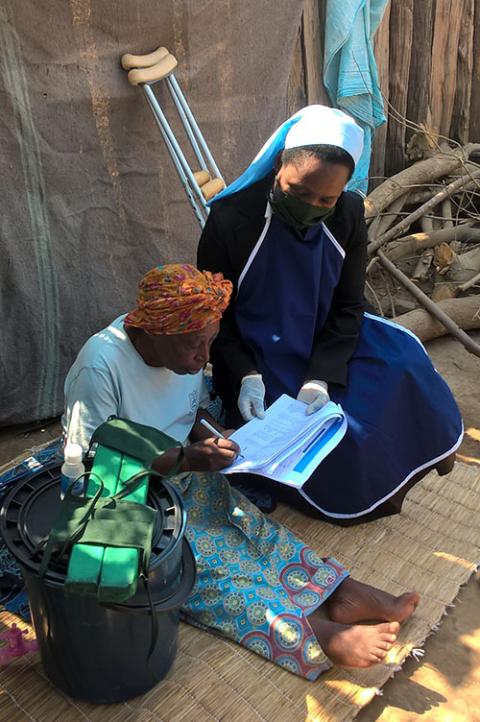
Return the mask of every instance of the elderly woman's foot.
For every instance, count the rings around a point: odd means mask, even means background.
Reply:
[[[347,667],[366,668],[383,661],[396,639],[400,626],[398,622],[383,623],[371,626],[365,625],[355,625],[351,626],[340,624],[319,618],[314,613],[310,618],[312,628],[323,650],[332,662],[338,666]]]
[[[420,597],[417,592],[409,592],[396,597],[388,593],[348,577],[329,598],[325,603],[330,620],[343,624],[353,624],[363,621],[403,622],[411,616],[417,607]]]

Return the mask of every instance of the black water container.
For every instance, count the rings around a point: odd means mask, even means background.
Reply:
[[[42,579],[38,573],[41,556],[36,550],[38,543],[49,533],[60,503],[59,469],[41,472],[17,484],[4,500],[0,514],[0,530],[7,546],[20,566],[25,583],[42,662],[48,679],[69,696],[95,703],[118,703],[147,692],[165,677],[172,665],[176,654],[179,622],[179,609],[190,593],[195,580],[195,561],[185,536],[186,516],[180,497],[167,482],[151,481],[147,503],[158,511],[149,570],[150,603],[143,582],[139,580],[137,593],[125,603],[106,605],[98,603],[95,598],[63,592],[69,557],[51,562],[49,569]],[[152,609],[156,619],[152,626]]]

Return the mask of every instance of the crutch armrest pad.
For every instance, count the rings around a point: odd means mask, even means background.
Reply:
[[[174,70],[177,65],[177,60],[173,55],[169,54],[152,66],[147,68],[137,68],[131,69],[128,73],[128,80],[132,85],[147,84],[153,83],[163,79],[169,75]]]
[[[151,53],[144,55],[135,55],[128,53],[124,54],[121,58],[121,64],[123,69],[128,71],[133,68],[147,68],[153,66],[169,54],[169,52],[166,47],[161,46]]]

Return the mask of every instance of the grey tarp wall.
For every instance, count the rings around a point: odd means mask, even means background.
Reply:
[[[123,52],[146,53],[163,44],[179,58],[178,79],[227,180],[232,180],[249,162],[267,136],[286,115],[286,88],[303,4],[302,0],[33,0],[0,0],[0,180],[1,290],[0,425],[54,416],[63,410],[63,378],[79,348],[90,335],[133,304],[137,280],[157,262],[194,260],[199,231],[141,90],[130,86],[118,62]]]

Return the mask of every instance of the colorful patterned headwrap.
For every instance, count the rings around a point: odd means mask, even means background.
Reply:
[[[136,327],[157,335],[171,335],[188,333],[200,330],[209,324],[219,320],[228,305],[232,291],[232,283],[224,279],[221,273],[213,274],[207,271],[203,272],[188,264],[169,264],[156,267],[148,272],[140,282],[136,309],[127,315],[124,322],[125,327]]]

